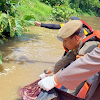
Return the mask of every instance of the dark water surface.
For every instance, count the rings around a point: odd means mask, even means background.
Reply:
[[[54,65],[62,56],[64,52],[64,50],[61,42],[56,38],[58,30],[46,29],[47,28],[33,26],[28,28],[32,31],[31,32],[23,34],[21,37],[14,38],[10,38],[8,42],[2,45],[0,45],[0,51],[2,52],[3,58],[3,63],[4,64],[0,65],[0,90],[1,88],[0,95],[0,100],[16,100],[19,98],[18,93],[18,89],[20,86],[22,87],[33,82],[37,79],[38,79],[40,74],[43,73],[43,70],[48,68],[49,67]],[[100,30],[100,18],[98,17],[81,17],[81,19],[85,21],[95,30]],[[54,23],[59,24],[59,22],[44,22],[47,23]]]

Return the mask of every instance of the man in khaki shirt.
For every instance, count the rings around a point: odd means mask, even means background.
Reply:
[[[84,33],[82,27],[82,22],[78,20],[72,20],[74,21],[70,21],[63,26],[59,31],[57,36],[58,38],[58,39],[63,41],[63,45],[67,48],[69,49],[68,53],[60,60],[55,64],[56,65],[51,67],[50,66],[49,71],[55,74],[62,68],[64,67],[73,61],[76,60],[76,55],[83,55],[84,57],[84,54],[91,52],[94,48],[98,46],[99,42],[97,41],[90,41],[86,42],[83,46],[82,43],[83,45],[82,41],[85,37],[86,38],[86,36],[84,36]],[[63,72],[62,71],[58,73],[59,75],[57,77],[51,76],[53,77],[49,77],[42,79],[39,83],[40,87],[44,89],[45,90],[49,91],[51,89],[58,84],[56,82],[55,80],[57,79],[58,80],[60,74],[59,73]],[[52,84],[48,85],[48,82],[53,82]],[[74,92],[77,90],[73,90],[73,91],[71,91],[73,95],[73,92]],[[61,83],[63,86],[62,82],[59,81],[58,83]],[[66,87],[69,89],[74,89],[72,88]],[[62,80],[64,81],[63,78]],[[64,85],[66,88],[65,84]],[[69,69],[69,66],[68,67]],[[64,70],[65,72],[65,69]],[[69,92],[70,94],[70,91]]]
[[[62,84],[67,88],[71,89],[75,89],[79,84],[85,80],[87,80],[87,79],[95,74],[100,71],[100,49],[99,47],[95,47],[97,48],[94,48],[92,52],[88,53],[82,57],[77,59],[78,60],[76,60],[66,68],[62,71],[56,74],[56,78],[58,79],[61,84]]]

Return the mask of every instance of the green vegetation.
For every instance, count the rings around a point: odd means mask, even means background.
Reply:
[[[44,20],[44,21],[49,19],[48,16],[49,18],[51,13],[52,7],[40,2],[37,0],[22,0],[24,1],[20,1],[20,5],[21,6],[17,7],[18,13],[20,17],[23,17],[23,15],[28,16],[26,15],[30,16],[28,15],[34,16],[35,20],[41,21]]]
[[[54,6],[53,11],[52,9],[52,13],[51,20],[55,20],[54,19],[58,21],[65,22],[63,21],[67,20],[72,16],[77,16],[78,18],[78,15],[75,10],[76,9],[72,9],[68,6],[70,5],[62,5],[64,6],[60,5],[61,6],[57,5],[59,6]],[[67,7],[66,8],[66,6],[67,6]]]
[[[99,0],[24,0],[20,1],[20,6],[18,7],[17,8],[19,16],[23,17],[23,15],[27,16],[31,16],[34,17],[35,20],[40,21],[44,21],[48,20],[52,19],[50,20],[64,21],[70,17],[71,16],[85,15],[96,16],[100,16],[100,15],[98,12],[97,14],[99,7],[100,9],[100,5]]]
[[[33,21],[37,20],[38,21],[44,21],[52,19],[50,20],[64,21],[68,19],[72,16],[78,16],[78,14],[83,14],[81,15],[87,14],[85,15],[99,16],[99,14],[97,12],[100,7],[100,4],[98,0],[65,0],[1,0],[0,5],[0,36],[2,36],[6,41],[5,35],[8,35],[12,37],[18,35],[18,36],[22,34],[22,29],[26,27],[23,26],[28,25],[26,26],[34,25],[33,22]],[[1,39],[0,41],[1,43]]]
[[[100,13],[98,13],[98,9],[100,8],[100,4],[99,0],[68,0],[69,2],[70,7],[73,9],[75,8],[76,9],[76,13],[77,11],[79,14],[86,15],[84,14],[88,15],[95,16],[100,16]]]
[[[0,36],[2,36],[4,40],[8,41],[7,40],[5,37],[5,36],[9,36],[12,37],[16,35],[18,35],[18,36],[22,34],[22,24],[21,20],[17,17],[19,15],[17,14],[15,9],[18,4],[18,2],[13,0],[1,0],[0,5]]]
[[[78,14],[81,15],[97,16],[99,16],[100,18],[100,1],[98,0],[40,0],[40,1],[45,3],[46,4],[53,6],[52,7],[60,5],[64,5],[63,6],[67,4],[69,5],[65,7],[69,8],[71,11],[71,9],[75,9]]]
[[[65,0],[40,0],[40,2],[43,2],[48,5],[51,5],[52,7],[56,5],[63,5],[65,2]]]
[[[28,26],[33,25],[33,21],[38,20],[36,21],[40,21],[51,20],[64,21],[68,19],[72,16],[78,16],[78,14],[83,14],[81,15],[87,14],[85,15],[90,15],[95,16],[93,15],[99,16],[99,13],[98,15],[97,11],[100,7],[100,4],[98,0],[65,0],[1,0],[0,5],[0,36],[2,36],[6,41],[5,35],[8,35],[12,37],[16,35],[21,35],[23,31],[21,30],[25,27],[22,27],[26,25]],[[0,42],[2,42],[1,39]]]
[[[38,21],[53,20],[61,21],[65,21],[67,19],[72,16],[78,16],[78,15],[74,9],[71,9],[67,2],[65,4],[65,0],[39,0],[41,1],[37,0],[32,0],[28,1],[30,0],[24,0],[26,1],[22,1],[21,0],[20,5],[17,9],[18,10],[18,14],[22,17],[24,14],[24,16],[31,15],[29,16],[34,16],[34,19]],[[63,4],[65,5],[60,5]]]

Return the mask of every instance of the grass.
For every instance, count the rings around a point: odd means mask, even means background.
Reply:
[[[24,1],[21,0],[20,2],[20,6],[17,7],[18,13],[20,18],[21,17],[24,15],[34,15],[35,19],[35,20],[40,21],[44,21],[49,20],[49,17],[51,13],[52,7],[40,2],[37,0],[22,0]]]

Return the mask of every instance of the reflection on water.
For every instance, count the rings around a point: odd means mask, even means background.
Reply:
[[[42,35],[36,34],[23,34],[22,36],[18,36],[18,37],[14,39],[17,41],[31,41],[29,40],[34,41],[35,41],[42,38],[39,37]]]
[[[46,69],[49,67],[54,65],[54,63],[58,61],[62,56],[64,52],[63,45],[62,47],[62,42],[57,39],[56,37],[58,30],[47,29],[42,27],[37,27],[33,26],[35,27],[30,27],[28,28],[32,31],[31,32],[23,34],[21,37],[11,38],[9,38],[9,41],[2,45],[0,45],[0,51],[2,52],[3,58],[3,63],[4,64],[0,65],[0,89],[3,91],[0,91],[0,100],[18,100],[19,96],[18,95],[18,89],[20,86],[22,87],[31,83],[38,79],[40,74],[43,73],[44,69]],[[100,18],[96,17],[82,17],[81,15],[82,20],[86,21],[94,30],[99,30],[100,25],[99,24]],[[52,22],[57,24],[59,22]],[[47,22],[45,23],[49,23],[51,22]]]

